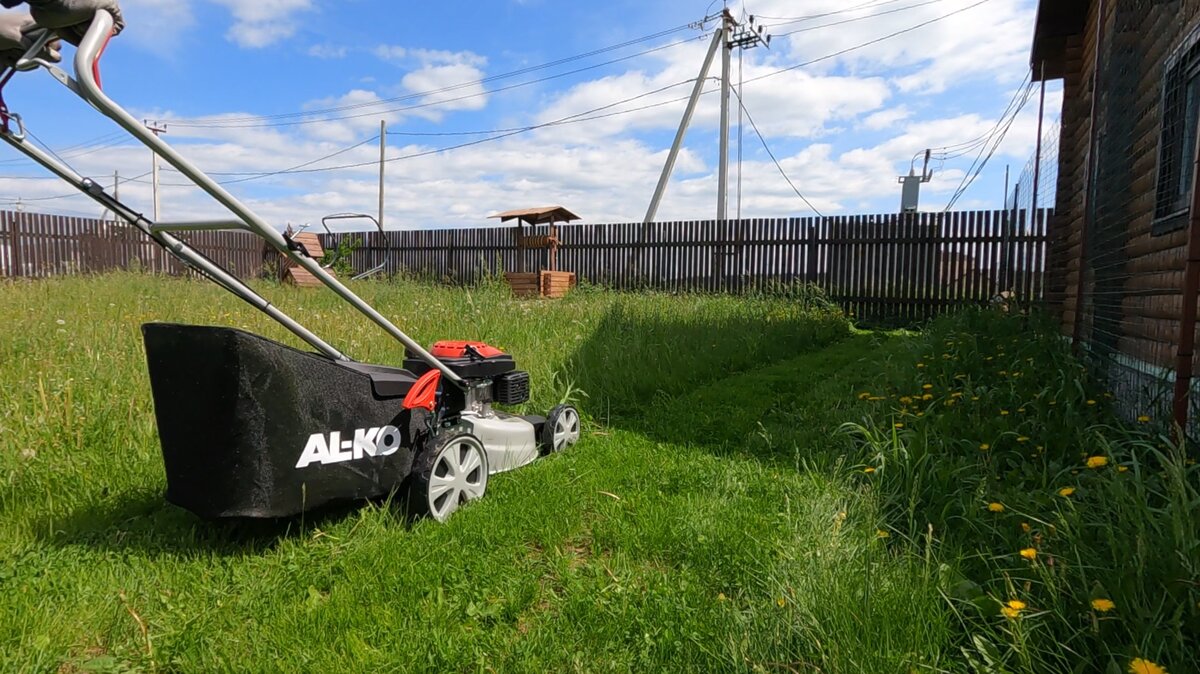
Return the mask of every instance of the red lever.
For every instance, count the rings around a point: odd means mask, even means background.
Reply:
[[[404,409],[414,409],[421,408],[432,412],[435,407],[437,390],[440,383],[441,371],[432,369],[420,377],[405,397],[403,404]]]

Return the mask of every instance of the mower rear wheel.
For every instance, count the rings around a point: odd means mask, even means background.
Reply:
[[[575,444],[580,439],[581,423],[579,414],[576,408],[570,405],[558,405],[550,411],[543,426],[540,440],[543,450],[548,453],[561,451]]]
[[[440,522],[444,522],[465,503],[482,497],[486,490],[488,479],[487,453],[479,439],[468,433],[431,437],[416,460],[413,471],[409,502],[416,514],[427,515]]]

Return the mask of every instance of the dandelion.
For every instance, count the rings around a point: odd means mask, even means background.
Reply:
[[[1093,469],[1102,468],[1108,464],[1108,459],[1104,456],[1094,456],[1087,458],[1086,463],[1087,467]]]
[[[957,399],[962,397],[964,393],[960,392],[955,392],[951,394],[951,397]]]
[[[927,393],[923,395],[922,394],[921,399],[925,401],[931,400],[934,396],[931,394]]]
[[[1115,609],[1115,603],[1109,599],[1103,598],[1099,598],[1091,600],[1091,605],[1094,610],[1103,613]]]
[[[1118,466],[1116,470],[1120,473],[1124,473],[1128,471],[1130,469],[1126,466]]]
[[[1026,436],[1020,436],[1017,438],[1017,442],[1022,443],[1028,442],[1030,438]]]
[[[1164,668],[1153,662],[1142,658],[1134,658],[1129,665],[1128,672],[1131,674],[1168,674]]]
[[[786,601],[784,597],[780,597],[776,602],[778,606],[782,608],[786,605]]]
[[[1026,603],[1022,601],[1013,599],[1006,603],[1008,607],[1019,611],[1027,608]]]
[[[1028,523],[1024,522],[1020,524],[1021,528],[1024,533],[1028,533],[1031,531],[1031,527]]]
[[[977,401],[980,399],[979,396],[972,396],[971,400],[973,401]]]
[[[1026,413],[1026,408],[1024,407],[1022,407],[1017,410],[1017,412],[1022,414]]]
[[[872,394],[869,392],[861,392],[858,396],[859,401],[860,400],[865,400],[871,397]]]
[[[885,400],[886,398],[882,396],[871,396],[866,399],[873,402]]]
[[[1058,490],[1058,495],[1062,497],[1070,497],[1075,493],[1076,489],[1073,487],[1065,487]]]
[[[893,425],[895,429],[902,429],[904,428],[904,424],[899,422],[898,422]]]
[[[990,450],[990,444],[988,443],[981,443],[978,448],[982,451],[986,451]]]
[[[1088,399],[1085,403],[1089,406],[1094,406],[1097,402],[1093,399]]]
[[[1137,416],[1137,421],[1144,424],[1150,422],[1151,418],[1147,415],[1142,415],[1138,417]]]
[[[877,538],[886,538],[890,537],[890,533],[882,529],[877,529]]]
[[[899,402],[906,405],[913,403],[913,398],[909,396],[903,396],[899,398]]]
[[[934,385],[930,384],[923,384],[922,389],[927,391],[932,389]]]
[[[876,472],[875,468],[871,466],[868,466],[863,469],[863,473],[870,474]]]
[[[1001,409],[999,413],[1000,416],[1007,416],[1011,413],[1007,410],[1003,409]]]
[[[1001,503],[997,502],[989,503],[987,507],[990,512],[999,513],[1004,512],[1005,506]]]
[[[1020,615],[1020,610],[1016,609],[1006,606],[1001,608],[1002,613],[1007,619],[1013,620],[1018,619]]]
[[[717,597],[718,601],[723,602],[727,600],[726,594],[725,596],[724,593],[719,593]]]
[[[920,369],[921,368],[925,368],[925,363],[921,362],[917,363],[916,367]]]
[[[1028,560],[1032,561],[1036,559],[1037,554],[1037,550],[1033,548],[1025,548],[1019,551],[1020,556]]]

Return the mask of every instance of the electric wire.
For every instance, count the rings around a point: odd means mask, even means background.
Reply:
[[[773,34],[772,37],[784,37],[801,33],[824,29],[835,26],[867,20],[891,14],[910,10],[929,5],[945,2],[947,0],[926,0],[917,4],[893,9],[864,16],[850,18],[839,21],[796,29],[791,31]]]
[[[753,130],[758,137],[765,150],[775,165],[779,172],[791,188],[802,201],[819,217],[825,217],[799,190],[787,174],[770,148],[766,140],[757,126],[752,115],[746,107],[744,101],[739,93],[737,96],[739,105],[745,113],[747,121],[749,121]]]

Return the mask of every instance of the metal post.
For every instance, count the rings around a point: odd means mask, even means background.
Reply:
[[[379,178],[378,199],[379,203],[378,210],[378,225],[382,231],[384,223],[385,189],[384,179],[385,175],[386,132],[386,120],[380,120],[380,143]]]
[[[1193,375],[1193,361],[1197,316],[1197,303],[1200,292],[1200,143],[1196,143],[1192,181],[1187,253],[1182,300],[1182,307],[1173,401],[1173,418],[1176,426],[1177,440],[1181,442],[1185,438],[1190,406],[1189,400]],[[1200,133],[1200,119],[1196,130]]]
[[[722,62],[720,112],[720,130],[718,180],[717,219],[721,223],[727,219],[728,174],[729,166],[729,146],[731,58],[731,47],[729,39],[731,27],[731,16],[725,11],[722,21],[721,31],[722,37]]]
[[[1037,221],[1040,183],[1041,156],[1042,152],[1045,93],[1045,64],[1042,60],[1040,67],[1040,91],[1038,115],[1037,134],[1035,149],[1033,174],[1031,216],[1030,225],[1031,229]]]
[[[643,222],[645,224],[653,222],[671,175],[689,125],[692,118],[717,49],[725,43],[725,30],[723,25],[722,29],[716,31],[702,66],[675,137],[670,151]]]
[[[1103,91],[1100,65],[1104,41],[1104,29],[1107,11],[1107,0],[1099,0],[1097,11],[1096,39],[1094,52],[1092,85],[1089,118],[1089,132],[1082,219],[1079,253],[1077,259],[1077,281],[1071,345],[1073,353],[1078,355],[1082,336],[1084,301],[1084,290],[1086,282],[1086,266],[1088,259],[1088,238],[1094,218],[1093,195],[1096,165],[1097,125],[1098,101],[1101,90]]]

